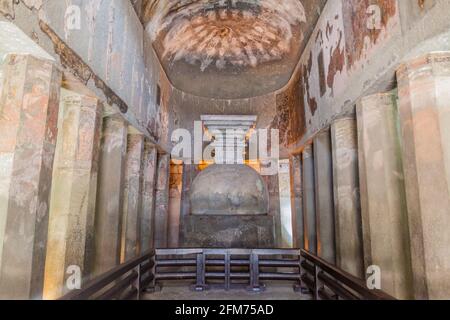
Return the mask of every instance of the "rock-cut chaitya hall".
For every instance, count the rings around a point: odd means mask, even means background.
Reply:
[[[450,0],[78,0],[57,1],[0,0],[0,300],[278,300],[421,300],[450,299]]]

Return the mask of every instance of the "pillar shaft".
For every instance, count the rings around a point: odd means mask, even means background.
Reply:
[[[364,277],[363,255],[362,232],[359,191],[358,156],[357,145],[357,136],[356,121],[353,119],[341,119],[334,122],[331,128],[333,159],[333,174],[334,194],[336,245],[336,251],[337,265],[344,270],[360,278]]]
[[[314,170],[313,147],[312,145],[308,145],[303,151],[302,166],[303,172],[302,176],[303,180],[303,206],[304,240],[305,249],[314,254],[317,254],[317,244],[316,221],[315,194],[315,189],[314,185],[315,183]]]
[[[129,133],[127,140],[127,152],[125,164],[124,195],[122,223],[122,228],[121,263],[127,261],[137,256],[140,250],[140,216],[142,205],[142,163],[144,148],[144,135],[136,133]]]
[[[154,238],[155,212],[155,190],[157,167],[157,149],[152,145],[146,143],[145,145],[143,159],[143,186],[142,207],[140,244],[142,253],[154,247]]]
[[[96,216],[95,223],[95,274],[99,275],[108,271],[116,266],[120,263],[121,224],[123,205],[123,190],[127,144],[127,125],[119,115],[104,118],[103,123],[103,134],[101,148],[99,167]]]
[[[301,158],[300,154],[295,156],[291,157],[290,161],[291,191],[291,204],[292,216],[293,238],[293,242],[294,248],[304,248],[304,229],[303,224],[302,191],[302,185]]]
[[[279,175],[277,170],[277,174],[273,175],[263,176],[264,181],[265,180],[269,194],[269,215],[274,218],[275,234],[274,232],[275,240],[275,246],[281,248],[282,246],[282,230],[281,232],[282,224],[281,219],[280,200],[279,179]],[[277,161],[276,167],[279,166]]]
[[[335,228],[334,209],[333,186],[332,154],[331,151],[331,138],[329,130],[327,130],[318,134],[314,140],[314,157],[315,179],[316,220],[317,237],[318,245],[318,256],[331,263],[335,265],[336,261]]]
[[[156,196],[155,219],[155,248],[168,248],[168,236],[169,194],[169,185],[170,163],[170,155],[159,155],[158,160],[157,180],[156,187]]]
[[[199,172],[197,165],[188,164],[184,164],[183,167],[182,190],[181,199],[181,209],[180,213],[181,215],[180,219],[181,227],[180,238],[179,240],[182,247],[185,241],[186,228],[187,222],[184,220],[189,216],[191,212],[190,197],[190,192],[191,186],[194,180]]]
[[[190,191],[192,184],[199,172],[197,165],[188,164],[184,164],[183,167],[183,172],[182,185],[183,183],[182,192],[182,204],[181,213],[182,217],[184,217],[188,216],[191,212],[190,207],[190,199],[189,197]]]
[[[47,241],[49,204],[52,176],[52,168],[56,143],[61,75],[52,62],[36,58],[30,55],[8,55],[3,66],[4,83],[0,103],[0,298],[17,299],[42,299],[44,280],[45,256]]]
[[[171,248],[175,248],[179,247],[180,223],[181,199],[182,188],[183,166],[182,164],[171,164],[170,169],[170,182],[169,199],[169,203],[168,242],[168,246]]]
[[[409,233],[400,141],[398,130],[398,117],[395,92],[364,97],[357,105],[361,197],[365,266],[378,265],[382,271],[382,289],[388,293],[400,299],[412,299],[412,275],[410,255]]]
[[[55,299],[68,292],[65,283],[70,274],[66,274],[68,266],[79,266],[84,282],[89,279],[92,269],[94,246],[94,226],[99,152],[101,129],[101,109],[96,98],[81,95],[62,89],[62,94],[59,121],[58,139],[53,172],[53,178],[51,200],[45,280],[45,299]]]
[[[400,114],[403,145],[403,161],[411,241],[412,262],[414,278],[415,298],[420,299],[439,299],[448,298],[450,294],[450,282],[447,276],[450,272],[450,257],[449,253],[450,233],[450,77],[450,54],[446,52],[428,55],[403,65],[398,71],[399,108]]]

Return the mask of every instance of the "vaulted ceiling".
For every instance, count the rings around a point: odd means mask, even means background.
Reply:
[[[154,47],[172,83],[181,90],[200,96],[219,98],[244,98],[261,95],[274,91],[284,86],[290,78],[300,55],[315,25],[326,0],[144,0],[144,19],[146,30],[152,39]]]

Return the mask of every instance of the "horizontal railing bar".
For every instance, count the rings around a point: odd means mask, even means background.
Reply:
[[[234,272],[230,273],[230,278],[233,279],[245,279],[250,278],[250,273],[238,272]]]
[[[261,256],[270,256],[274,255],[293,256],[300,256],[300,250],[296,249],[256,249],[252,251],[252,253]]]
[[[172,273],[158,273],[155,275],[155,279],[160,280],[176,280],[191,279],[195,279],[196,277],[196,273],[188,272],[174,272]]]
[[[206,278],[223,278],[225,277],[225,273],[221,272],[209,272],[205,273],[205,275]],[[234,279],[238,278],[241,279],[245,279],[250,277],[250,275],[249,273],[245,273],[239,272],[241,273],[230,273],[230,278]]]
[[[164,259],[162,260],[156,260],[156,266],[158,267],[181,266],[195,266],[196,264],[196,260],[194,259]]]
[[[111,288],[107,290],[107,291],[97,298],[95,299],[98,300],[108,300],[116,296],[120,293],[124,291],[127,287],[132,285],[134,280],[135,281],[138,277],[137,271],[133,271],[132,273],[125,278],[121,280]]]
[[[182,249],[156,249],[156,255],[159,256],[182,255],[189,255],[198,254],[202,253],[208,255],[223,255],[227,254],[234,255],[248,255],[255,254],[261,256],[272,256],[276,255],[291,256],[300,256],[300,250],[296,249],[224,249],[217,248],[211,249],[187,248]]]
[[[295,273],[260,273],[259,276],[260,279],[275,280],[298,280],[300,279],[300,275]]]
[[[161,260],[157,260],[156,262],[156,266],[159,267],[168,267],[185,266],[187,267],[192,266],[196,266],[197,261],[193,259],[165,259]],[[224,260],[214,259],[210,259],[205,261],[206,265],[209,266],[222,266],[226,265]],[[231,266],[245,266],[249,265],[250,261],[248,260],[242,260],[238,259],[240,260],[231,260],[230,263]],[[294,264],[291,265],[294,266]]]
[[[349,300],[358,300],[358,297],[352,293],[347,289],[341,285],[341,284],[322,272],[321,271],[318,275],[319,280],[321,280],[325,286],[326,286],[339,296]]]
[[[205,272],[205,277],[208,278],[225,278],[225,273],[217,272],[207,272],[206,274]]]
[[[259,260],[259,265],[262,267],[285,267],[298,268],[301,266],[300,265],[299,261],[295,261],[275,260]]]
[[[177,255],[183,255],[198,254],[203,252],[203,250],[201,249],[156,249],[156,251],[155,253],[158,258],[158,256]]]
[[[240,266],[249,265],[250,261],[251,260],[239,259],[232,259],[234,260],[230,260],[230,265],[235,266]],[[225,265],[225,261],[224,260],[214,259],[206,260],[206,265],[215,266],[221,266]]]

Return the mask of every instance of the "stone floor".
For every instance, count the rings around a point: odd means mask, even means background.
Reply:
[[[288,284],[275,284],[267,287],[265,291],[258,293],[250,292],[243,289],[226,291],[221,289],[213,289],[201,292],[194,292],[189,289],[189,285],[179,286],[181,285],[166,284],[162,287],[161,291],[143,296],[143,300],[310,300],[311,296],[294,292],[292,286]]]

